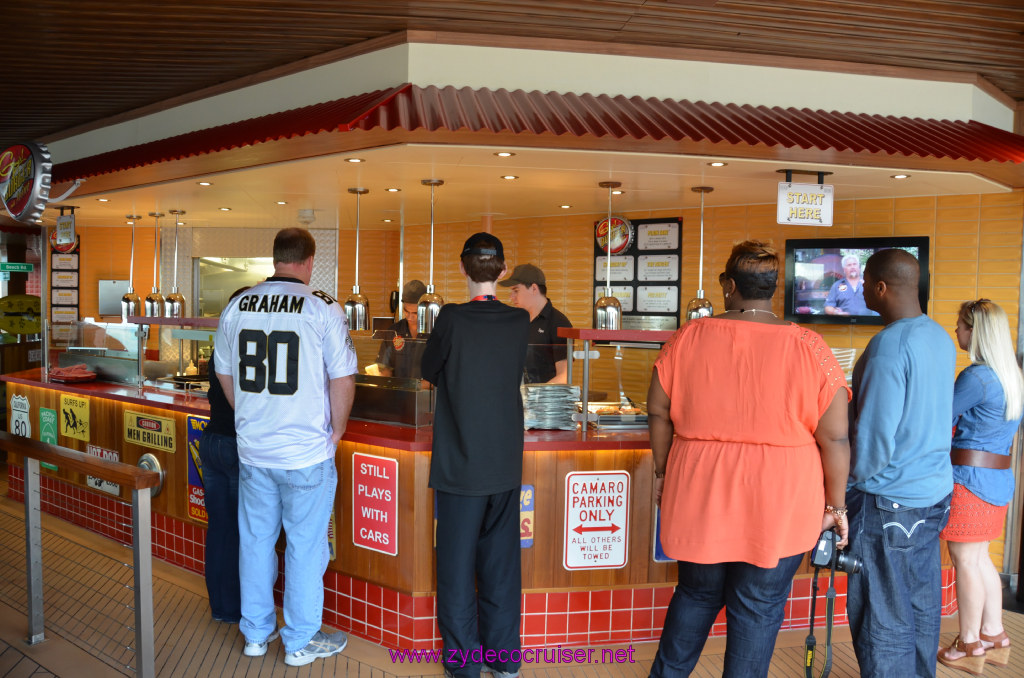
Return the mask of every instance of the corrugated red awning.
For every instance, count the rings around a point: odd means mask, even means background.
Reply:
[[[704,142],[873,153],[990,162],[1024,163],[1024,137],[982,123],[887,116],[804,109],[728,104],[634,97],[514,90],[516,91],[406,85],[227,124],[56,165],[53,172],[56,183],[309,134],[363,130],[485,131],[537,135],[541,134]]]

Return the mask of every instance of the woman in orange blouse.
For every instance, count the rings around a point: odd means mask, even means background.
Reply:
[[[763,242],[747,241],[735,246],[720,278],[726,310],[718,316],[690,321],[669,340],[656,361],[648,398],[649,425],[655,470],[655,491],[661,507],[661,542],[666,553],[678,561],[679,581],[671,601],[651,676],[688,676],[695,665],[721,607],[726,608],[727,642],[723,676],[766,676],[794,574],[821,531],[835,527],[846,546],[845,494],[849,465],[847,405],[851,394],[841,368],[820,334],[778,319],[770,309],[778,278],[779,259],[775,250]]]

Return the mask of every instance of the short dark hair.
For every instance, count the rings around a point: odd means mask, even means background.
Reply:
[[[755,240],[747,240],[734,246],[725,268],[724,275],[735,282],[737,290],[743,298],[748,300],[763,299],[771,299],[776,290],[780,263],[777,251],[767,242]]]
[[[920,262],[911,254],[902,249],[894,248],[887,248],[876,252],[868,259],[864,271],[876,281],[884,281],[890,288],[905,288],[916,291],[919,285],[920,271]]]
[[[546,297],[547,295],[547,286],[544,284],[537,284],[538,289],[542,295]]]
[[[303,262],[315,255],[316,243],[311,233],[305,229],[294,227],[281,230],[275,236],[273,247],[273,260],[274,264],[282,263],[295,264]]]
[[[505,267],[504,257],[500,254],[493,255],[473,254],[462,254],[461,261],[466,272],[470,279],[478,283],[496,281],[501,274]],[[493,241],[497,239],[490,235],[489,237],[471,238],[466,244],[463,250],[478,249],[494,249]]]

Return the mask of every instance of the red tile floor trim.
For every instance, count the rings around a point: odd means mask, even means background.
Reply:
[[[598,590],[523,593],[521,632],[523,647],[587,646],[658,640],[673,591],[672,585]],[[436,600],[434,596],[411,596],[329,570],[324,577],[324,623],[390,648],[430,649],[442,647],[436,621]],[[43,511],[125,544],[131,541],[131,507],[116,498],[44,475],[41,480],[41,504]],[[202,526],[154,513],[152,517],[153,556],[199,574],[203,574],[206,529]],[[812,580],[806,576],[794,580],[781,629],[801,629],[809,627]],[[950,615],[957,611],[954,570],[947,568],[942,571],[942,615]],[[847,624],[845,574],[836,577],[837,592],[834,621],[838,626]],[[8,498],[23,501],[23,468],[10,465]],[[723,609],[713,626],[710,636],[725,636],[725,614]],[[815,607],[816,626],[824,623],[825,605],[822,596]],[[280,605],[284,580],[281,573],[275,586],[275,597]],[[819,595],[824,596],[828,584],[825,574],[819,577]],[[283,572],[283,555],[279,558],[279,572]]]

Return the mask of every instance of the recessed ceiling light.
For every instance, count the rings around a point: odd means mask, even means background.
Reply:
[[[906,174],[894,174],[896,175],[891,175],[891,178],[900,180],[910,178],[910,175]]]
[[[400,188],[396,188],[392,187],[390,188],[386,188],[385,191],[388,192],[400,192],[401,190]]]
[[[519,178],[518,176],[514,175],[504,175],[500,178],[507,180],[515,180]]]
[[[227,207],[220,207],[218,210],[228,212],[226,211],[231,211],[231,208]]]
[[[197,184],[201,186],[213,186],[212,182],[206,181],[198,181]]]
[[[719,167],[726,166],[728,163],[720,161],[716,161],[707,163],[710,166],[715,167]]]
[[[131,220],[129,220],[125,223],[128,225],[134,225],[135,222]]]
[[[505,151],[501,152],[495,152],[494,155],[500,157],[511,157],[517,155],[513,152],[510,152]]]
[[[392,221],[392,219],[386,218],[381,220],[385,223],[391,223]]]
[[[179,221],[175,223],[177,224],[175,225],[181,226],[185,225],[185,222],[181,221]]]
[[[109,202],[109,199],[103,198],[97,198],[97,201],[102,202]]]
[[[624,191],[620,189],[616,190],[614,190],[610,192],[614,195],[620,195],[624,194]]]
[[[279,205],[286,205],[287,203],[287,201],[276,201],[276,204]]]
[[[568,204],[564,204],[559,206],[563,209],[568,209],[572,207],[572,206]]]
[[[345,161],[351,163],[360,163],[365,162],[365,160],[360,158],[346,158]]]

